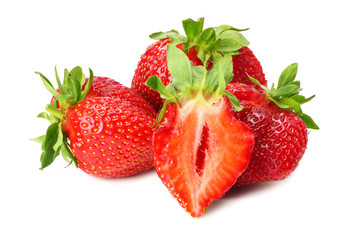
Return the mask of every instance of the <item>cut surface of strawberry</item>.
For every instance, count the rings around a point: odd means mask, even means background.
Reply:
[[[249,163],[254,144],[254,135],[251,129],[232,115],[229,109],[230,104],[240,110],[235,97],[230,93],[225,91],[225,87],[232,77],[232,65],[230,56],[220,60],[208,72],[204,66],[193,66],[183,52],[174,46],[168,44],[168,68],[174,79],[166,88],[156,76],[150,78],[146,83],[161,94],[166,100],[163,108],[159,113],[158,121],[161,121],[158,128],[153,135],[153,151],[155,168],[160,178],[171,194],[192,217],[200,217],[206,210],[212,201],[221,197],[233,186],[237,179],[245,170]]]
[[[233,117],[227,107],[226,100],[222,100],[214,104],[208,106],[191,102],[181,108],[174,106],[168,106],[168,112],[165,117],[169,116],[173,119],[168,119],[166,123],[155,132],[153,138],[153,150],[156,156],[155,168],[160,177],[171,193],[178,201],[192,216],[197,217],[201,216],[213,200],[215,200],[224,195],[232,186],[239,176],[247,167],[252,150],[253,138],[253,133],[247,126]]]

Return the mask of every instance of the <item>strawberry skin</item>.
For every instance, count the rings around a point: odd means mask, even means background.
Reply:
[[[255,147],[248,167],[244,173],[238,179],[236,186],[243,186],[251,183],[282,180],[289,176],[296,168],[306,149],[308,140],[307,135],[307,129],[304,123],[296,114],[289,110],[282,110],[266,98],[265,94],[247,85],[236,83],[230,83],[226,88],[237,97],[241,105],[247,107],[240,112],[233,110],[234,116],[249,126],[254,131],[255,137]]]
[[[153,148],[155,163],[155,168],[162,181],[173,196],[186,211],[193,217],[200,217],[206,210],[212,201],[221,197],[230,189],[247,166],[251,155],[254,143],[254,138],[251,129],[247,126],[233,117],[227,107],[226,101],[223,100],[211,106],[204,106],[200,104],[193,106],[185,106],[181,109],[175,105],[169,105],[165,114],[164,120],[159,129],[154,132],[153,141]]]
[[[138,64],[131,84],[131,88],[140,95],[147,101],[148,101],[155,110],[155,111],[159,111],[163,104],[164,100],[160,98],[160,94],[149,87],[145,85],[145,83],[149,77],[155,75],[160,78],[164,85],[168,85],[172,78],[167,68],[166,54],[166,50],[167,46],[170,41],[168,39],[164,39],[156,42],[149,46],[145,52],[141,57],[141,59]]]
[[[249,79],[248,75],[256,79],[260,82],[261,85],[267,86],[267,81],[265,78],[262,67],[259,61],[248,47],[242,47],[239,51],[240,54],[236,55],[233,56],[233,60],[234,76],[232,80],[232,82],[238,82],[246,84],[252,86],[256,86],[257,88],[259,87],[250,80]]]
[[[151,127],[154,123],[154,119],[145,114],[137,107],[126,101],[105,97],[99,97],[86,99],[78,104],[67,112],[67,119],[64,125],[64,130],[70,140],[70,145],[74,155],[78,162],[79,168],[91,175],[108,178],[129,176],[146,170],[153,167],[153,162],[151,146],[152,131]]]
[[[149,103],[132,89],[125,86],[111,78],[94,76],[92,85],[87,95],[87,98],[98,97],[109,97],[124,100],[132,103],[133,105],[138,107],[144,111],[145,113],[154,118],[156,117],[156,112],[154,111]]]
[[[242,176],[238,179],[237,186],[241,186],[257,182],[277,181],[285,179],[295,170],[299,163],[305,152],[308,140],[306,127],[304,123],[296,114],[289,110],[281,110],[276,106],[265,109],[253,108],[246,115],[238,114],[237,118],[240,119],[250,127],[254,131],[256,142],[249,166]]]

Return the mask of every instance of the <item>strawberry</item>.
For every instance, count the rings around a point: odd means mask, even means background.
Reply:
[[[56,71],[56,77],[59,87],[59,91],[55,90],[50,81],[40,73],[38,73],[47,89],[54,95],[55,101],[45,108],[49,113],[43,112],[38,116],[49,120],[51,124],[48,128],[46,134],[34,140],[42,143],[41,170],[50,165],[61,152],[64,158],[69,164],[73,163],[88,174],[106,178],[130,176],[153,167],[153,161],[151,148],[152,126],[155,122],[155,112],[148,114],[148,107],[142,108],[144,100],[139,97],[128,97],[134,93],[129,89],[104,78],[94,77],[90,69],[90,78],[86,81],[81,68],[77,67],[69,71],[65,70],[64,81],[62,85]],[[123,94],[120,98],[121,92],[111,91],[110,89],[121,90]],[[106,86],[101,84],[106,82],[111,84]],[[92,87],[93,79],[97,80]]]
[[[232,77],[231,55],[218,60],[209,71],[203,66],[193,66],[183,51],[170,44],[167,48],[167,62],[169,71],[174,79],[165,87],[157,76],[152,76],[145,83],[153,89],[157,90],[166,101],[159,113],[158,119],[161,123],[153,135],[153,149],[155,168],[158,175],[171,194],[192,217],[200,217],[206,210],[212,201],[221,197],[230,189],[248,165],[254,144],[254,135],[251,129],[232,115],[229,109],[229,101],[236,109],[240,110],[238,100],[229,92],[225,91],[225,87]]]
[[[248,125],[254,131],[255,137],[255,145],[249,166],[243,174],[238,179],[236,186],[243,186],[251,183],[282,180],[288,177],[297,167],[306,149],[308,140],[308,135],[307,128],[314,129],[319,129],[315,122],[307,115],[302,112],[300,105],[311,100],[314,96],[307,98],[299,95],[300,90],[300,82],[295,81],[298,65],[295,63],[286,68],[280,76],[277,89],[274,86],[270,89],[262,85],[254,78],[248,78],[263,87],[264,91],[261,91],[251,86],[240,83],[231,83],[225,88],[236,96],[239,101],[241,106],[246,107],[240,111],[232,109],[234,116]]]
[[[226,25],[222,25],[216,28],[208,28],[203,30],[204,19],[200,18],[197,22],[189,19],[183,21],[183,26],[187,37],[181,35],[175,30],[167,32],[160,32],[150,35],[151,38],[158,41],[149,46],[146,51],[141,57],[134,74],[131,87],[133,89],[142,96],[158,111],[162,108],[164,101],[160,96],[158,92],[154,91],[144,84],[147,79],[153,75],[157,75],[165,86],[173,80],[168,70],[166,56],[167,45],[171,43],[184,51],[195,66],[204,65],[209,69],[215,62],[223,56],[228,55],[232,56],[234,77],[232,81],[237,82],[242,82],[255,86],[255,84],[248,80],[247,74],[256,78],[264,85],[267,83],[260,63],[249,48],[246,47],[249,43],[240,32],[248,29],[239,29]]]

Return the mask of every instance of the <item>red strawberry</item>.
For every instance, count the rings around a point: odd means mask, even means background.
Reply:
[[[197,21],[189,19],[183,21],[184,29],[187,37],[181,35],[176,31],[154,33],[150,37],[158,41],[148,47],[146,51],[141,57],[134,74],[131,87],[142,96],[158,111],[162,108],[164,101],[157,92],[151,89],[144,84],[149,77],[155,75],[159,77],[165,86],[171,82],[172,78],[168,71],[166,57],[166,50],[167,46],[170,42],[183,50],[195,66],[201,65],[205,64],[208,70],[221,56],[228,55],[233,56],[233,60],[234,70],[233,68],[234,77],[232,81],[241,82],[255,86],[257,86],[248,80],[247,74],[256,78],[264,85],[267,83],[260,63],[249,48],[245,47],[249,44],[239,31],[243,31],[227,25],[222,25],[216,28],[208,28],[203,30],[204,19],[202,18]]]
[[[236,96],[240,103],[245,108],[240,111],[233,110],[234,116],[248,125],[254,131],[255,137],[255,145],[249,166],[243,174],[238,179],[236,186],[241,186],[258,182],[275,181],[284,179],[290,175],[297,167],[306,149],[308,139],[307,134],[307,128],[318,129],[318,126],[314,123],[312,119],[301,111],[300,105],[312,99],[314,96],[307,99],[299,94],[300,90],[300,82],[294,82],[297,70],[297,64],[292,64],[283,72],[279,80],[278,88],[269,89],[263,86],[266,91],[260,91],[251,86],[240,83],[230,83],[226,89]]]
[[[159,127],[153,134],[153,148],[155,167],[157,173],[166,187],[183,208],[193,217],[200,217],[206,210],[212,201],[221,197],[230,189],[247,166],[253,149],[254,141],[254,135],[249,127],[234,118],[229,110],[227,97],[238,108],[238,103],[232,94],[225,91],[225,87],[232,77],[231,56],[226,57],[220,60],[208,71],[202,66],[194,67],[183,52],[172,45],[168,45],[168,68],[174,78],[172,82],[165,87],[157,76],[150,77],[146,84],[158,91],[167,99],[162,110],[160,111],[158,120],[164,118]]]
[[[47,106],[47,110],[50,114],[43,112],[38,116],[48,119],[51,123],[45,135],[34,140],[42,142],[41,170],[50,165],[61,152],[64,158],[70,163],[74,162],[77,167],[90,174],[102,177],[126,177],[147,170],[153,166],[152,150],[151,149],[152,127],[154,123],[154,110],[151,114],[135,104],[140,104],[135,97],[130,98],[132,102],[127,100],[128,95],[122,99],[118,97],[118,93],[105,90],[107,86],[99,86],[100,80],[91,88],[93,79],[92,72],[82,91],[81,84],[85,81],[80,66],[68,72],[66,69],[63,86],[57,76],[57,81],[59,85],[59,94],[53,87],[49,80],[38,72],[47,89],[55,96],[55,102]],[[116,89],[120,89],[124,92],[131,91],[117,85]],[[60,104],[60,110],[55,104]],[[107,94],[110,96],[98,96]],[[90,89],[91,93],[87,95]]]

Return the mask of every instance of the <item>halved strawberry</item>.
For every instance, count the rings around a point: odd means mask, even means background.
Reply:
[[[153,149],[155,168],[163,183],[186,211],[193,217],[200,217],[206,210],[212,201],[224,195],[233,185],[248,165],[254,144],[254,134],[248,126],[233,117],[229,109],[229,101],[240,111],[239,104],[234,96],[225,90],[225,86],[232,78],[232,65],[230,56],[220,59],[208,72],[204,66],[193,66],[184,53],[173,45],[168,45],[168,68],[173,77],[173,81],[165,87],[157,76],[153,76],[145,83],[159,92],[166,100],[163,108],[159,114],[160,125],[153,135]]]

